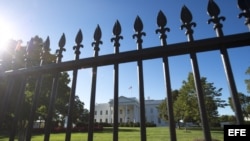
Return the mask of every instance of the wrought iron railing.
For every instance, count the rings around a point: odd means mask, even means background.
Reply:
[[[76,44],[73,49],[75,50],[75,60],[64,62],[62,60],[65,42],[65,35],[63,34],[59,42],[59,48],[56,53],[57,61],[52,64],[45,64],[44,59],[49,50],[49,38],[45,41],[41,55],[41,61],[40,66],[29,66],[29,55],[33,53],[28,49],[32,46],[28,46],[23,68],[16,68],[12,59],[11,62],[2,62],[1,67],[0,80],[8,79],[6,91],[1,100],[0,125],[3,121],[3,117],[7,110],[5,100],[12,92],[16,83],[20,84],[18,88],[19,92],[14,111],[15,116],[13,120],[13,127],[11,127],[11,132],[9,140],[13,141],[16,135],[16,130],[19,112],[19,108],[22,103],[26,82],[29,76],[36,76],[36,87],[34,93],[33,107],[30,112],[29,120],[25,137],[27,141],[31,140],[34,117],[37,106],[37,101],[39,97],[40,86],[43,84],[43,75],[49,73],[54,75],[47,117],[45,125],[44,140],[46,141],[50,140],[50,131],[54,108],[55,100],[57,93],[57,85],[60,72],[69,71],[73,71],[71,91],[68,112],[68,120],[65,141],[71,141],[72,117],[73,105],[75,96],[75,92],[77,80],[78,69],[87,68],[92,68],[92,80],[90,104],[90,110],[88,136],[88,141],[93,141],[94,114],[95,109],[96,82],[97,68],[101,66],[114,65],[114,90],[113,139],[114,141],[118,141],[118,86],[119,80],[118,76],[119,70],[119,64],[129,62],[137,62],[138,69],[139,83],[140,125],[141,141],[146,141],[146,125],[144,99],[143,60],[147,60],[161,57],[164,65],[164,72],[165,76],[167,101],[169,121],[170,137],[170,141],[176,141],[175,121],[173,111],[173,103],[172,99],[169,67],[168,58],[171,56],[177,56],[189,53],[193,70],[196,89],[198,96],[198,103],[201,117],[200,115],[205,141],[212,141],[207,116],[200,79],[200,73],[197,61],[196,53],[216,50],[220,51],[224,67],[235,109],[235,115],[237,120],[237,124],[244,124],[244,121],[239,100],[227,49],[232,48],[236,48],[245,47],[250,45],[250,33],[248,32],[224,36],[221,21],[226,19],[220,15],[220,10],[217,4],[209,0],[207,12],[211,17],[207,23],[213,23],[217,37],[199,40],[195,40],[193,36],[193,29],[196,25],[192,20],[192,14],[186,6],[183,6],[181,12],[181,20],[182,22],[181,29],[186,29],[187,42],[171,44],[167,44],[167,37],[166,33],[170,29],[166,27],[167,23],[166,17],[162,11],[158,12],[157,21],[158,28],[155,32],[160,35],[161,45],[143,49],[143,37],[145,34],[143,31],[143,23],[138,15],[134,23],[135,34],[133,36],[137,44],[137,50],[123,52],[119,52],[121,34],[121,26],[118,20],[114,23],[113,32],[113,36],[110,41],[114,43],[115,53],[106,55],[99,56],[99,45],[102,44],[101,38],[102,34],[98,25],[94,33],[94,41],[92,45],[94,48],[94,57],[80,59],[80,48],[83,47],[82,42],[82,33],[80,29],[75,40]],[[238,0],[238,7],[243,11],[239,15],[240,18],[244,16],[246,20],[245,24],[250,28],[250,3],[246,0]],[[4,68],[11,63],[14,67],[9,70]]]

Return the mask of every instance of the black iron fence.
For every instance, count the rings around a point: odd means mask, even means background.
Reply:
[[[118,141],[118,102],[119,64],[129,62],[137,62],[139,83],[140,122],[141,141],[146,141],[146,125],[144,99],[143,60],[147,60],[161,57],[164,65],[164,73],[166,85],[167,105],[169,120],[170,141],[177,141],[176,136],[175,123],[173,109],[173,104],[171,92],[170,74],[169,70],[168,57],[186,54],[190,55],[191,63],[193,70],[194,77],[198,100],[200,115],[205,141],[212,141],[211,137],[203,94],[201,83],[199,67],[197,61],[196,53],[216,50],[220,51],[233,102],[237,124],[244,124],[244,120],[240,104],[229,58],[228,49],[235,48],[246,47],[250,45],[250,32],[224,36],[223,33],[221,20],[225,20],[224,16],[219,16],[220,10],[217,4],[209,0],[207,12],[212,17],[207,21],[214,25],[214,29],[218,37],[199,40],[194,40],[192,27],[196,25],[192,20],[192,14],[186,6],[183,6],[181,12],[181,19],[182,23],[181,28],[186,30],[187,42],[171,44],[167,44],[167,36],[166,32],[170,29],[166,27],[167,21],[163,11],[158,12],[157,21],[158,28],[155,32],[160,35],[161,46],[156,46],[142,49],[144,32],[143,31],[143,23],[138,15],[134,23],[134,29],[135,33],[132,37],[136,40],[137,50],[123,52],[119,52],[120,40],[123,38],[121,34],[121,26],[118,20],[116,21],[113,28],[113,33],[114,37],[110,41],[114,43],[115,53],[106,55],[98,56],[99,45],[102,44],[101,37],[101,29],[98,25],[94,33],[94,41],[92,45],[94,48],[94,57],[79,59],[82,38],[82,33],[80,29],[75,39],[76,46],[74,46],[75,54],[75,60],[64,62],[62,60],[65,42],[64,33],[59,42],[59,48],[56,54],[56,62],[47,64],[44,58],[48,55],[49,49],[49,38],[45,41],[41,55],[40,66],[31,66],[32,62],[29,57],[32,53],[32,46],[28,46],[25,53],[24,61],[24,65],[20,67],[15,65],[15,59],[11,58],[7,61],[2,61],[1,65],[0,80],[6,80],[5,91],[1,96],[0,123],[2,125],[5,114],[8,109],[6,101],[13,91],[13,89],[18,90],[18,96],[16,99],[16,105],[11,105],[15,107],[14,116],[12,120],[12,125],[10,132],[9,140],[13,141],[16,135],[16,130],[20,113],[19,109],[22,107],[25,88],[27,81],[30,76],[35,76],[36,82],[32,108],[29,113],[29,119],[27,123],[27,129],[25,132],[25,140],[31,140],[34,117],[36,110],[44,74],[53,74],[53,81],[51,90],[51,94],[44,132],[44,141],[50,140],[51,127],[54,110],[54,106],[58,88],[59,74],[65,71],[73,71],[72,82],[68,111],[68,118],[65,141],[70,141],[72,129],[72,116],[78,70],[84,68],[92,68],[92,79],[90,103],[90,111],[88,127],[88,141],[93,141],[96,86],[97,68],[101,66],[114,65],[114,92],[113,131],[113,140]],[[246,0],[238,0],[238,7],[243,11],[239,15],[240,18],[245,18],[245,23],[250,29],[250,3]]]

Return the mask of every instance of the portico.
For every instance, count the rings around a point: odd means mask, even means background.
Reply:
[[[134,97],[130,97],[120,96],[118,99],[119,104],[118,113],[118,122],[121,123],[127,123],[131,122],[135,123],[140,122],[140,108],[139,101]],[[109,123],[113,123],[113,108],[114,110],[113,103],[113,99],[111,99],[108,103],[104,103],[98,104],[95,105],[95,122],[104,123],[102,122]],[[156,107],[163,101],[161,100],[145,100],[145,108],[147,122],[155,123],[158,126],[165,126],[166,124],[166,122],[162,121],[163,120],[158,117],[158,111]]]

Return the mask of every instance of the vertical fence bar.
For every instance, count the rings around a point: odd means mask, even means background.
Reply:
[[[118,63],[115,63],[114,66],[114,92],[113,109],[113,141],[118,141],[118,112],[119,106],[118,102],[119,88],[119,67]],[[113,28],[113,35],[116,37],[111,38],[111,42],[114,42],[115,52],[115,54],[119,54],[119,49],[120,45],[119,40],[124,38],[121,36],[120,35],[121,31],[121,27],[119,21],[117,20]]]
[[[33,103],[29,117],[27,129],[26,136],[26,141],[30,141],[31,139],[33,127],[33,124],[37,107],[39,96],[40,98],[42,84],[43,78],[42,74],[39,72],[38,76],[36,78],[35,90],[34,92],[33,99]],[[49,51],[49,40],[47,37],[47,39],[43,46],[43,50],[41,54],[41,59],[40,66],[42,66],[45,62],[45,53],[46,55]],[[27,48],[27,54],[29,55],[33,49],[34,47],[34,41],[32,38],[31,40],[28,47]],[[29,61],[31,61],[30,59]]]
[[[40,96],[41,89],[42,83],[42,81],[43,79],[41,74],[39,74],[37,78],[35,86],[35,90],[33,98],[33,103],[29,117],[27,129],[26,136],[26,141],[30,141],[31,139],[33,126],[33,122],[35,117],[36,108],[37,108],[38,99]]]
[[[198,102],[201,120],[202,123],[203,133],[206,141],[211,141],[211,135],[209,126],[208,115],[207,115],[205,102],[204,95],[200,79],[201,80],[199,68],[196,53],[194,52],[190,52],[190,58],[194,76],[195,86],[196,89]],[[183,24],[181,25],[181,29],[186,28],[187,30],[186,32],[187,38],[189,42],[193,42],[194,41],[193,34],[192,26],[196,27],[196,23],[192,22],[192,15],[188,8],[185,6],[182,7],[181,15],[181,19]]]
[[[170,140],[172,141],[176,141],[176,135],[174,115],[173,108],[173,102],[172,93],[171,84],[169,68],[169,64],[168,57],[164,57],[162,58],[163,62],[163,65],[165,80],[166,91],[167,101],[168,116],[170,136]],[[161,10],[158,14],[157,19],[157,24],[159,28],[159,29],[156,30],[156,33],[160,33],[161,45],[164,47],[168,46],[167,45],[167,41],[166,40],[167,36],[165,32],[168,31],[169,33],[170,29],[169,28],[165,28],[166,24],[167,24],[167,20],[165,16]]]
[[[26,82],[26,76],[21,76],[16,79],[17,80],[19,80],[16,82],[20,82],[17,84],[19,84],[19,88],[17,87],[19,89],[18,96],[16,102],[17,100],[15,107],[14,113],[14,117],[12,125],[12,128],[10,136],[9,141],[13,141],[15,140],[16,132],[18,129],[18,121],[20,118],[20,113],[21,111],[19,110],[23,108],[24,96],[26,95],[24,94]],[[20,130],[19,132],[21,132]]]
[[[97,66],[93,66],[92,71],[92,82],[91,91],[90,108],[89,122],[88,131],[88,141],[93,141],[93,137],[94,123],[95,104],[96,88],[97,69]],[[100,49],[99,46],[101,43],[102,45],[101,36],[102,34],[99,25],[98,25],[95,31],[94,36],[94,40],[96,41],[92,42],[92,46],[93,46],[95,51],[94,53],[94,57],[97,57]]]
[[[66,133],[65,141],[69,141],[71,140],[72,124],[72,118],[74,105],[75,97],[76,85],[77,79],[78,69],[74,69],[73,71],[72,86],[71,88],[69,101],[68,114],[67,126]],[[82,34],[81,30],[79,30],[75,40],[76,45],[72,48],[75,50],[75,60],[79,60],[79,56],[81,52],[80,53],[80,48],[83,48],[83,45],[81,44],[82,40]]]
[[[226,76],[228,81],[228,84],[230,88],[230,91],[232,99],[233,106],[235,107],[235,114],[237,122],[237,124],[244,124],[244,119],[239,98],[235,82],[231,66],[227,50],[224,48],[220,50],[221,54],[221,56],[223,63],[225,71]]]
[[[25,96],[25,89],[27,78],[27,76],[25,75],[21,75],[14,78],[15,82],[16,85],[15,90],[18,90],[17,95],[18,93],[17,97],[14,110],[14,118],[12,124],[11,131],[9,139],[9,141],[14,141],[15,139],[16,133],[18,129],[18,132],[22,132],[23,133],[18,133],[24,135],[21,138],[17,138],[20,140],[24,139],[24,136],[25,131],[20,131],[23,130],[18,127],[18,122],[20,119],[21,110],[23,109],[23,105]],[[13,68],[14,70],[18,69],[18,58],[16,57],[19,52],[18,53],[20,46],[21,42],[18,42],[16,47],[13,59]],[[27,66],[27,64],[24,65]]]
[[[53,113],[55,105],[55,101],[57,96],[58,82],[60,74],[60,72],[55,72],[54,78],[53,79],[52,88],[51,92],[49,105],[47,118],[45,124],[45,130],[44,141],[49,141],[51,129]],[[56,63],[61,63],[61,60],[63,56],[62,53],[64,51],[66,51],[64,47],[65,43],[65,35],[63,34],[59,42],[59,45],[60,49],[56,50],[57,55],[57,59]]]
[[[7,76],[8,77],[3,77],[0,79],[4,80],[8,80],[6,81],[7,85],[5,89],[5,93],[4,91],[3,94],[0,105],[0,129],[1,129],[3,122],[4,122],[6,110],[7,110],[9,105],[7,103],[12,94],[15,83],[15,78],[14,78]],[[1,70],[0,71],[3,73],[8,70],[12,68],[10,66],[12,65],[11,61],[12,63],[12,55],[9,55],[9,53],[4,53],[2,57],[1,64],[1,68],[0,68]]]
[[[21,111],[23,108],[24,99],[25,95],[25,89],[27,77],[27,75],[21,75],[16,77],[15,76],[15,80],[14,78],[16,85],[15,90],[19,90],[15,93],[17,93],[16,104],[15,102],[14,111],[14,116],[11,129],[12,128],[10,136],[9,141],[14,141],[15,139],[17,129],[18,131],[19,132],[24,132],[20,134],[24,135],[25,131],[21,131],[19,127],[18,124],[19,119],[20,121],[20,115]],[[15,50],[13,60],[13,70],[17,70],[19,68],[18,63],[20,58],[17,57],[19,53],[21,45],[21,41],[18,41]],[[26,68],[27,65],[28,64],[24,64]],[[22,140],[22,138],[19,138],[17,139]],[[23,54],[22,54],[23,56],[25,55]],[[25,136],[21,136],[23,137]]]
[[[49,141],[50,137],[51,128],[53,115],[54,105],[55,107],[55,101],[57,93],[58,81],[59,77],[59,73],[55,73],[52,84],[52,87],[51,92],[49,105],[48,109],[48,113],[45,124],[44,131],[44,141]]]
[[[91,93],[90,108],[90,114],[88,129],[88,141],[93,141],[93,137],[94,125],[94,118],[95,102],[96,86],[96,81],[97,73],[96,75],[97,71],[97,67],[93,67],[92,70],[92,80]]]
[[[0,125],[1,127],[3,123],[5,118],[6,110],[8,109],[8,105],[7,103],[9,99],[9,98],[12,94],[13,89],[15,84],[15,79],[8,77],[4,77],[1,79],[7,79],[7,88],[6,88],[2,99],[1,102],[0,113],[1,111],[0,118]]]
[[[145,113],[145,106],[144,89],[143,71],[143,67],[142,60],[138,60],[137,62],[138,76],[139,88],[139,92],[140,110],[140,127],[141,141],[146,141],[146,127],[145,122],[146,124]],[[137,16],[134,25],[134,29],[136,33],[136,34],[133,35],[133,38],[137,38],[136,43],[137,41],[137,50],[142,50],[142,45],[143,39],[142,41],[142,36],[146,36],[146,33],[141,31],[143,30],[143,25],[141,20],[139,16]]]
[[[26,136],[25,129],[22,129],[22,131],[19,129],[18,128],[18,121],[20,118],[20,109],[24,108],[23,107],[24,100],[25,96],[25,88],[27,80],[27,75],[23,75],[25,76],[21,76],[13,79],[12,78],[10,84],[7,85],[12,85],[11,86],[11,88],[7,88],[12,90],[10,92],[8,89],[10,95],[14,89],[12,88],[19,89],[18,94],[17,102],[15,106],[14,112],[14,116],[15,116],[13,120],[11,133],[10,134],[9,141],[14,141],[15,139],[17,129],[20,133],[21,131],[22,137],[18,139],[25,140]],[[24,64],[25,68],[29,68],[31,64],[30,65],[29,54],[25,54],[24,57]],[[17,64],[18,61],[16,57],[13,64],[13,66],[14,70],[18,69]],[[17,51],[19,51],[20,45],[20,41],[17,45],[15,55],[17,55]],[[18,86],[19,84],[19,88],[14,87],[17,86]]]
[[[244,124],[244,120],[240,102],[233,74],[230,61],[229,58],[228,53],[226,48],[221,48],[223,49],[220,49],[221,56],[224,67],[225,72],[229,87],[232,99],[232,102],[235,109],[235,114],[237,122],[237,124]],[[214,29],[216,32],[217,37],[223,37],[224,35],[222,29],[223,25],[220,22],[220,20],[225,20],[225,17],[221,16],[222,17],[218,17],[220,13],[220,10],[216,3],[214,1],[210,0],[208,4],[208,13],[211,18],[211,19],[208,20],[209,25],[212,21],[214,24]]]

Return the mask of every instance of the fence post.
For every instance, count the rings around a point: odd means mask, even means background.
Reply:
[[[88,133],[88,141],[93,141],[93,137],[94,123],[95,104],[96,88],[97,69],[97,66],[93,66],[92,71],[92,78],[91,93],[90,106],[89,125],[88,130],[89,128]],[[99,26],[100,25],[98,25],[95,31],[94,36],[94,40],[96,41],[92,42],[92,46],[93,46],[95,51],[94,53],[94,57],[98,57],[98,53],[100,49],[99,46],[101,43],[102,45],[101,36],[101,30]]]
[[[33,97],[33,103],[29,117],[27,129],[26,136],[26,141],[30,141],[31,139],[33,127],[34,120],[37,107],[39,96],[40,98],[42,84],[43,78],[43,77],[40,71],[37,76],[36,79],[35,89]],[[48,37],[44,44],[42,50],[40,60],[41,58],[40,65],[41,66],[45,64],[46,64],[45,57],[46,53],[47,55],[49,51],[49,39]],[[32,38],[30,42],[28,47],[27,48],[27,53],[29,56],[32,52],[34,47],[34,39]],[[31,61],[33,60],[29,60],[27,61]]]
[[[198,103],[200,114],[202,125],[204,136],[206,141],[211,141],[211,137],[210,130],[209,126],[208,115],[206,111],[206,108],[203,89],[202,89],[200,73],[198,64],[197,57],[195,52],[190,52],[190,58],[192,66],[194,76],[195,86],[196,91],[197,95]],[[181,29],[185,28],[187,29],[186,34],[189,42],[193,42],[194,41],[193,34],[192,26],[196,27],[196,23],[192,22],[192,15],[188,8],[185,6],[182,7],[181,15],[181,19],[183,24],[181,25]]]
[[[118,63],[115,63],[114,66],[114,92],[113,109],[113,141],[118,141],[118,113],[119,105],[118,101],[119,89],[119,67]],[[119,49],[120,45],[119,40],[124,38],[121,36],[120,35],[121,31],[121,27],[119,21],[117,20],[113,28],[113,35],[116,37],[111,38],[111,42],[114,42],[115,52],[115,54],[119,54]]]
[[[66,136],[65,141],[70,141],[71,137],[72,125],[72,118],[75,98],[76,85],[78,72],[78,69],[74,69],[73,72],[72,84],[71,89],[69,101],[68,114],[68,119],[66,132]],[[72,48],[75,50],[75,61],[79,60],[79,56],[81,52],[80,53],[80,48],[83,48],[83,45],[81,44],[82,40],[82,34],[81,30],[79,30],[76,37],[75,41],[76,45]]]
[[[173,108],[173,101],[172,92],[170,76],[169,68],[169,64],[168,57],[163,57],[162,60],[163,60],[164,74],[165,78],[166,92],[167,99],[168,118],[170,133],[170,137],[171,141],[176,141],[176,135],[174,115]],[[165,15],[164,15],[162,11],[161,10],[158,14],[157,19],[157,24],[159,28],[159,29],[156,30],[156,33],[160,33],[161,44],[163,47],[167,47],[167,42],[166,40],[167,36],[165,32],[168,31],[169,33],[170,29],[169,28],[165,28],[166,24],[167,24],[167,20]]]
[[[49,105],[47,118],[45,124],[45,130],[44,141],[49,141],[51,129],[51,125],[52,121],[53,113],[55,105],[55,101],[57,96],[58,83],[59,77],[60,72],[55,72],[55,74],[54,76],[51,90],[50,99]],[[61,63],[61,60],[63,56],[62,53],[64,51],[66,51],[64,47],[65,43],[65,35],[63,34],[59,42],[59,45],[60,49],[58,50],[56,50],[57,55],[57,59],[56,63]]]
[[[146,129],[145,108],[145,104],[144,91],[144,87],[143,70],[143,66],[142,61],[141,59],[137,61],[138,74],[139,88],[139,92],[140,110],[140,126],[141,132],[140,130],[141,136],[141,141],[146,141]],[[137,41],[137,49],[138,51],[142,50],[142,45],[143,39],[142,41],[142,36],[146,36],[146,33],[141,31],[143,30],[143,25],[141,20],[139,16],[137,16],[134,25],[134,29],[136,33],[136,34],[133,35],[133,38],[137,38],[136,43]]]
[[[229,87],[230,93],[231,93],[232,101],[233,105],[235,109],[235,114],[237,122],[237,124],[244,124],[244,120],[240,102],[233,74],[230,61],[229,58],[228,53],[226,48],[222,47],[220,50],[222,60]],[[217,37],[223,37],[224,35],[222,29],[223,25],[220,22],[220,20],[225,20],[225,17],[221,16],[222,17],[219,17],[220,11],[219,7],[217,5],[214,1],[209,1],[208,6],[208,13],[211,18],[211,19],[208,20],[209,25],[212,21],[214,24],[214,29],[216,32]]]

